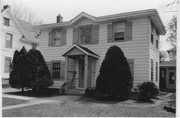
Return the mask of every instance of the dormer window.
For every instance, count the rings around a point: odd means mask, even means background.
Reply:
[[[82,44],[83,44],[91,43],[91,36],[92,30],[91,26],[83,26],[79,28],[80,32],[79,31],[80,35],[80,40]]]
[[[114,26],[114,33],[115,41],[124,40],[125,38],[125,23],[115,23]]]
[[[5,26],[9,26],[10,25],[9,21],[10,23],[10,19],[5,17],[4,16],[3,23]]]

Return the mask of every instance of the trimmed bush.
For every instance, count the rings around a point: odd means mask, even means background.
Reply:
[[[123,51],[117,46],[113,46],[109,48],[106,54],[105,58],[102,63],[98,77],[96,81],[96,92],[101,96],[108,96],[109,98],[122,97],[128,97],[131,91],[131,89],[133,84],[132,80],[133,81],[128,63],[125,56],[124,55]]]
[[[145,82],[137,86],[139,89],[140,95],[140,99],[146,101],[148,101],[152,98],[154,98],[158,95],[159,91],[156,85],[152,82]]]
[[[33,88],[42,89],[46,88],[52,85],[53,83],[50,79],[46,79],[42,78],[44,79],[39,79],[35,80],[35,81],[32,85]]]
[[[94,97],[95,92],[95,88],[91,87],[87,88],[86,88],[84,96],[89,97]]]

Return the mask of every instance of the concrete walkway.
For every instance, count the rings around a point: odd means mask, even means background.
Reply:
[[[4,107],[2,107],[2,110],[6,110],[10,109],[23,107],[35,105],[44,103],[48,103],[61,102],[59,101],[46,100],[40,99],[32,99],[34,100],[30,100],[29,102],[21,104],[8,106]],[[62,103],[63,103],[63,102],[62,101]]]
[[[63,101],[52,100],[41,98],[31,97],[21,96],[17,95],[19,96],[16,95],[2,94],[2,97],[11,98],[24,100],[28,100],[28,102],[20,104],[8,106],[2,107],[2,110],[6,110],[16,108],[24,107],[34,105],[45,103],[52,103],[56,102],[60,103],[62,102],[63,104]],[[7,88],[2,90],[4,92],[2,93],[13,92],[18,91],[18,90],[10,88]]]

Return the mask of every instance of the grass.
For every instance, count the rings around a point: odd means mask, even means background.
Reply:
[[[2,100],[2,106],[4,107],[14,105],[20,104],[28,102],[28,100],[24,100],[11,98],[3,97]]]
[[[55,100],[63,101],[63,103],[58,102],[56,103],[42,104],[19,108],[7,110],[3,110],[3,116],[6,117],[81,117],[104,117],[102,116],[111,117],[146,117],[175,117],[175,113],[166,112],[163,108],[164,103],[160,104],[154,105],[154,103],[142,103],[140,104],[129,100],[117,102],[111,102],[94,100],[94,99],[77,96],[59,96],[57,97],[52,97],[57,99]]]

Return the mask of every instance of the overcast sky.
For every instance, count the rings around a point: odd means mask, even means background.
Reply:
[[[41,20],[45,23],[52,23],[56,22],[56,18],[57,14],[61,14],[63,16],[63,20],[66,21],[73,19],[75,16],[82,12],[85,12],[94,16],[100,16],[125,12],[147,9],[157,9],[164,24],[166,26],[171,17],[176,13],[174,12],[168,12],[173,10],[174,11],[176,7],[174,5],[174,9],[170,7],[165,7],[165,5],[174,1],[175,0],[13,0],[13,2],[16,2],[17,4],[25,6],[29,8],[34,12],[35,12],[37,18]],[[3,5],[7,4],[11,4],[12,0],[2,0]],[[163,46],[161,49],[165,49],[163,47],[167,48],[167,43],[164,43],[163,39],[166,39],[162,36]]]

